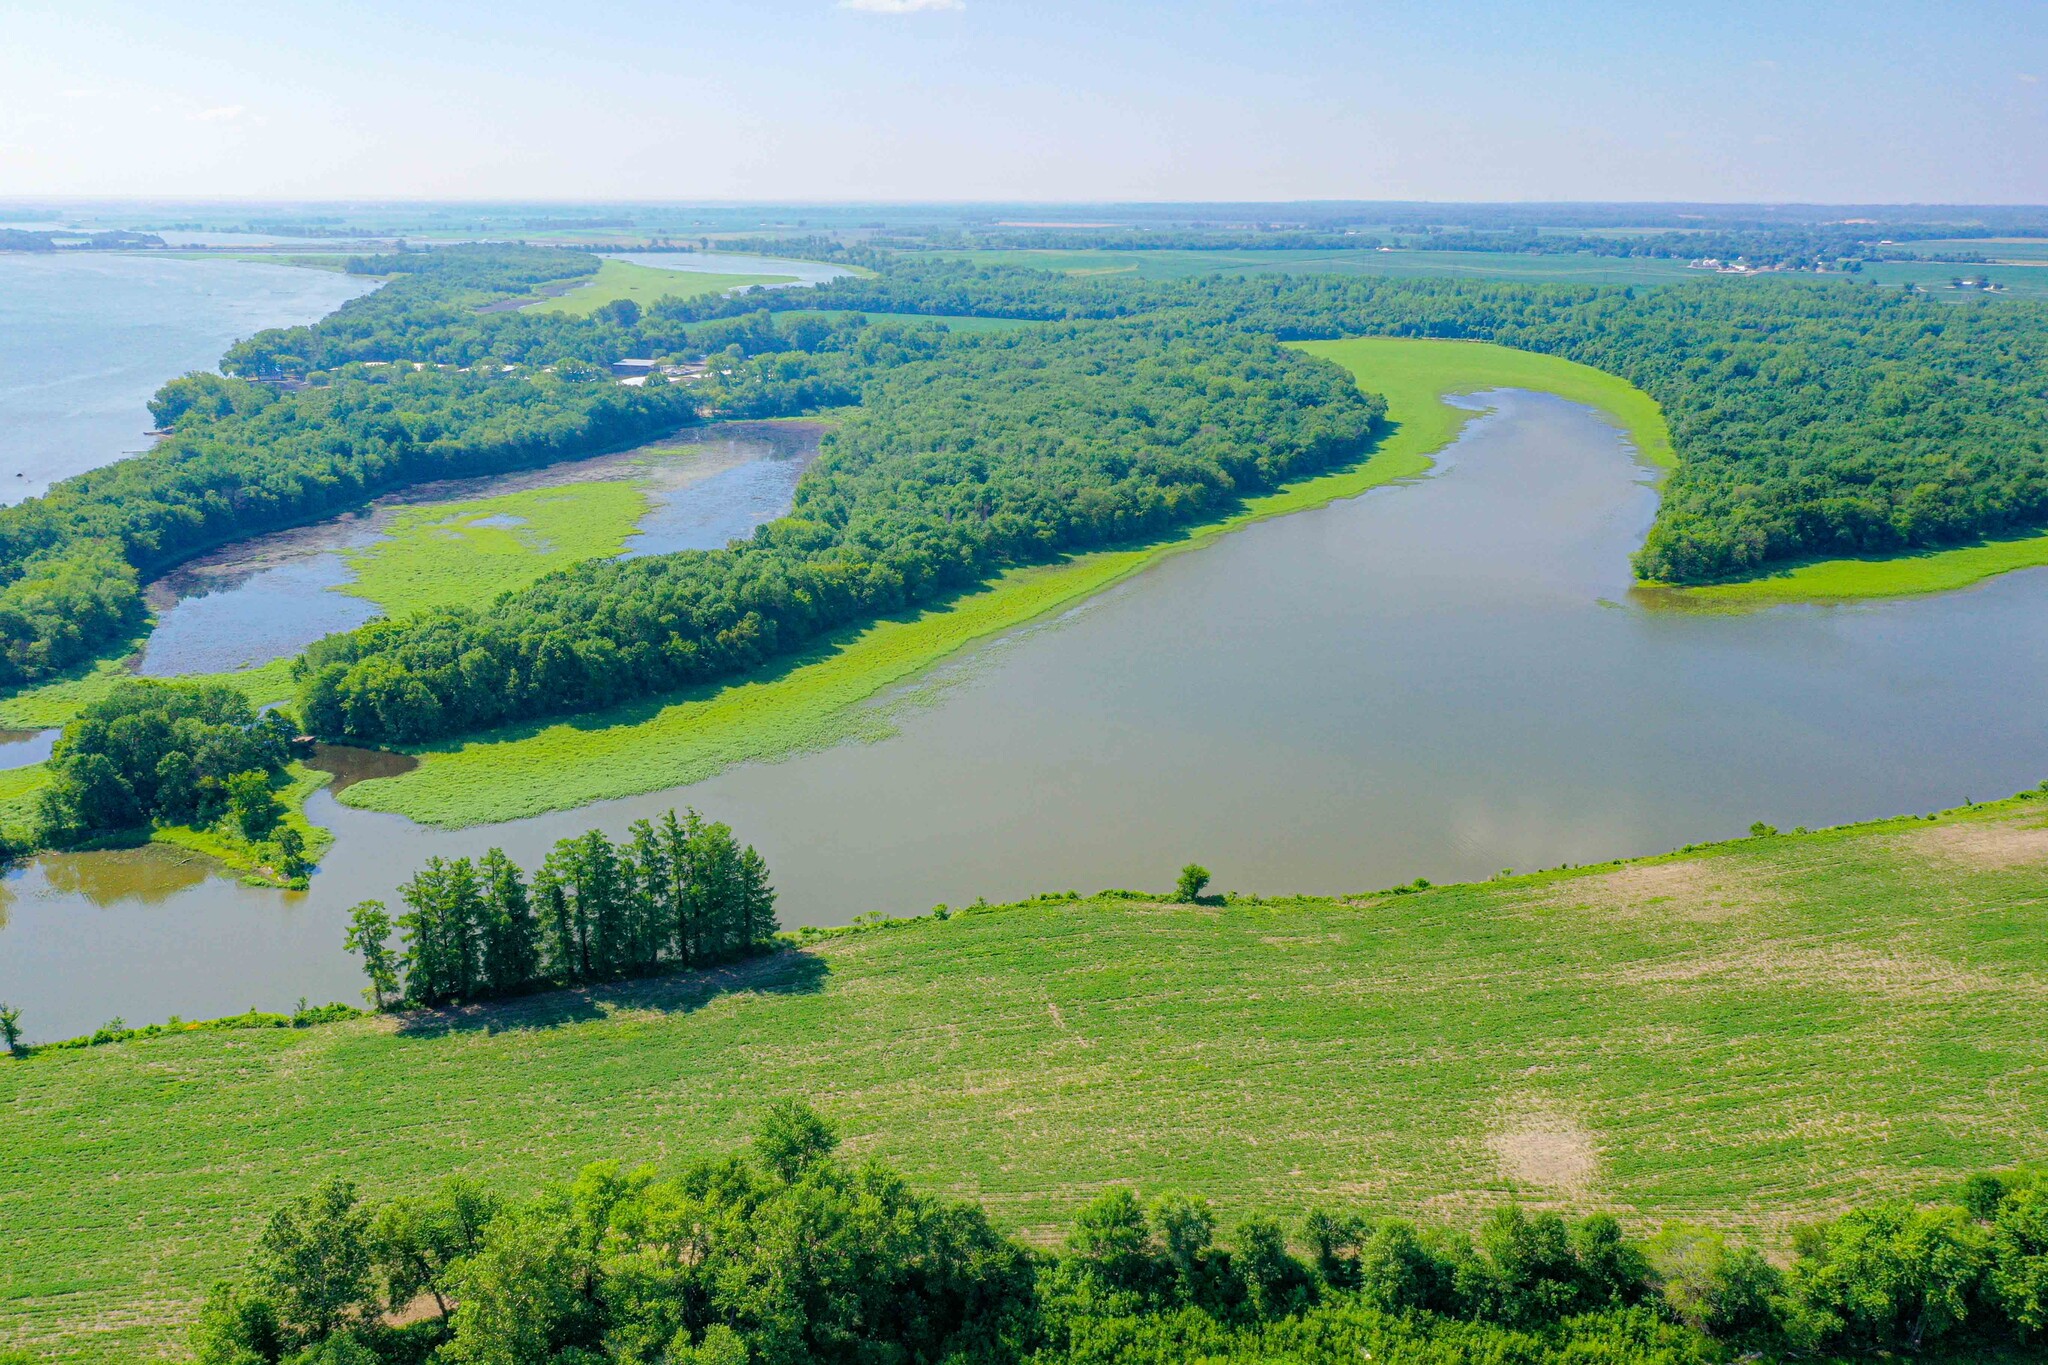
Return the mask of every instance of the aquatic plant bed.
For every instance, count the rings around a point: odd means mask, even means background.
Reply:
[[[328,1175],[346,1175],[380,1198],[464,1170],[511,1192],[621,1152],[660,1162],[742,1144],[763,1105],[804,1095],[841,1127],[853,1156],[884,1156],[925,1188],[983,1200],[1007,1227],[1043,1241],[1105,1186],[1202,1189],[1232,1216],[1257,1203],[1290,1212],[1321,1202],[1468,1222],[1498,1203],[1612,1210],[1636,1231],[1677,1216],[1743,1229],[1782,1249],[1793,1220],[1892,1193],[1937,1193],[1969,1171],[2037,1158],[2048,1121],[2048,1049],[2038,1029],[2048,915],[2048,800],[2018,800],[1920,819],[1746,840],[1638,862],[1409,892],[1181,905],[1147,893],[1040,901],[867,926],[728,971],[545,996],[467,1012],[270,1030],[193,1032],[0,1061],[0,1341],[70,1360],[123,1360],[175,1350],[207,1284],[230,1268],[274,1205]]]

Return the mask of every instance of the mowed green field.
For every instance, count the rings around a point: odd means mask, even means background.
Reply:
[[[1231,1216],[1255,1204],[1292,1212],[1324,1202],[1466,1224],[1500,1202],[1614,1211],[1638,1231],[1675,1216],[1743,1229],[1782,1250],[1790,1221],[1887,1194],[1934,1192],[1976,1169],[2041,1158],[2047,1125],[2048,799],[1802,836],[1766,837],[1635,863],[1397,895],[1182,906],[1145,898],[1042,902],[875,928],[731,970],[397,1022],[386,1017],[296,1031],[201,1033],[0,1062],[0,1339],[67,1359],[124,1361],[175,1346],[209,1280],[232,1267],[275,1203],[332,1174],[383,1197],[461,1170],[513,1191],[618,1153],[658,1162],[735,1148],[771,1099],[805,1096],[839,1124],[853,1153],[895,1162],[923,1188],[984,1200],[1004,1226],[1049,1241],[1080,1203],[1109,1186],[1205,1191]]]
[[[644,307],[665,297],[688,298],[721,293],[751,286],[792,283],[796,277],[784,275],[732,275],[662,269],[629,262],[606,259],[589,281],[557,296],[529,305],[528,311],[586,315],[607,304],[626,298]]]

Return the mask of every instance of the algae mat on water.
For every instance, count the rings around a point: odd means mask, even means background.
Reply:
[[[386,537],[364,548],[344,551],[356,578],[338,590],[370,600],[394,618],[440,606],[479,605],[575,563],[618,555],[651,503],[646,491],[636,484],[620,481],[591,482],[524,490],[484,499],[409,507],[399,512]]]
[[[1225,520],[1146,547],[1080,556],[1061,563],[1011,571],[987,587],[916,615],[850,631],[751,680],[557,723],[528,725],[418,750],[423,762],[408,775],[353,784],[337,800],[446,827],[498,822],[702,781],[728,766],[888,732],[886,719],[859,704],[920,674],[964,646],[1082,600],[1156,561],[1253,522],[1315,507],[1420,473],[1476,413],[1441,402],[1443,395],[1506,387],[1540,389],[1596,407],[1617,419],[1652,463],[1669,463],[1669,440],[1655,403],[1617,378],[1568,361],[1481,343],[1396,339],[1306,344],[1303,349],[1343,365],[1388,400],[1390,430],[1365,462],[1252,500]]]
[[[1614,1211],[1639,1234],[1674,1216],[1745,1228],[1782,1250],[1788,1219],[1948,1187],[1973,1170],[2040,1158],[2048,1120],[2048,1046],[2039,1023],[2048,988],[2048,801],[2036,800],[1807,836],[1763,837],[1641,862],[1398,895],[1180,906],[1149,897],[1045,902],[873,928],[735,969],[398,1020],[373,1019],[295,1030],[193,1033],[0,1062],[0,1339],[64,1359],[125,1361],[176,1349],[208,1283],[237,1266],[276,1204],[336,1175],[380,1199],[459,1171],[520,1193],[602,1156],[662,1162],[737,1149],[764,1106],[786,1095],[807,1097],[840,1126],[852,1154],[894,1162],[922,1189],[983,1200],[1003,1227],[1051,1241],[1080,1204],[1107,1187],[1206,1192],[1228,1220],[1261,1205],[1293,1218],[1316,1203],[1469,1225],[1500,1202]]]

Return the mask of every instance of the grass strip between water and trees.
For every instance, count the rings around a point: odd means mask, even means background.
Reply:
[[[979,1201],[1002,1229],[1046,1245],[1106,1188],[1206,1193],[1224,1218],[1332,1205],[1470,1227],[1501,1205],[1612,1212],[1636,1235],[1677,1217],[1786,1249],[1793,1224],[1889,1196],[1953,1197],[1967,1174],[2036,1159],[2048,1124],[2048,1050],[2038,1025],[2048,901],[2048,798],[2028,798],[1807,834],[1774,833],[1622,864],[1339,898],[1170,900],[1165,893],[1068,896],[808,933],[797,948],[716,970],[454,1009],[292,1028],[187,1031],[0,1062],[0,1339],[68,1360],[127,1360],[175,1345],[211,1282],[236,1268],[273,1206],[331,1176],[353,1179],[369,1199],[419,1192],[455,1173],[509,1195],[613,1155],[662,1163],[740,1149],[765,1105],[806,1097],[839,1126],[851,1156],[887,1160],[923,1191]]]
[[[1345,367],[1388,401],[1388,431],[1365,461],[1247,501],[1223,520],[1145,546],[1076,556],[1058,564],[1010,570],[985,589],[961,594],[941,606],[849,631],[749,680],[552,724],[533,724],[417,748],[422,765],[408,775],[356,783],[338,798],[351,805],[399,813],[440,827],[491,823],[704,780],[728,766],[888,733],[887,716],[860,704],[915,678],[965,646],[1078,603],[1170,554],[1185,551],[1250,523],[1327,504],[1427,472],[1433,456],[1478,413],[1442,402],[1443,396],[1506,387],[1539,389],[1597,407],[1620,424],[1651,464],[1669,465],[1671,444],[1655,404],[1620,378],[1557,358],[1481,343],[1396,339],[1371,339],[1302,346]]]

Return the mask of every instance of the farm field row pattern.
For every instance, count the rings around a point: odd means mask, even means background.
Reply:
[[[761,1108],[781,1096],[806,1096],[842,1127],[853,1155],[885,1157],[926,1188],[984,1200],[1004,1226],[1049,1241],[1081,1203],[1108,1186],[1205,1191],[1229,1218],[1258,1203],[1292,1213],[1324,1201],[1466,1224],[1501,1201],[1614,1211],[1638,1231],[1675,1216],[1742,1228],[1782,1249],[1785,1223],[1886,1194],[1930,1194],[1977,1170],[2035,1157],[2048,1110],[2038,945],[2048,928],[2048,801],[2018,800],[1922,819],[1744,841],[1637,863],[1402,894],[1185,906],[1116,898],[1031,903],[869,928],[727,971],[562,994],[401,1023],[386,1017],[296,1031],[202,1032],[0,1063],[0,1339],[75,1360],[128,1360],[175,1346],[210,1279],[231,1268],[274,1204],[333,1174],[384,1197],[460,1171],[513,1191],[620,1152],[661,1163],[740,1145]]]

